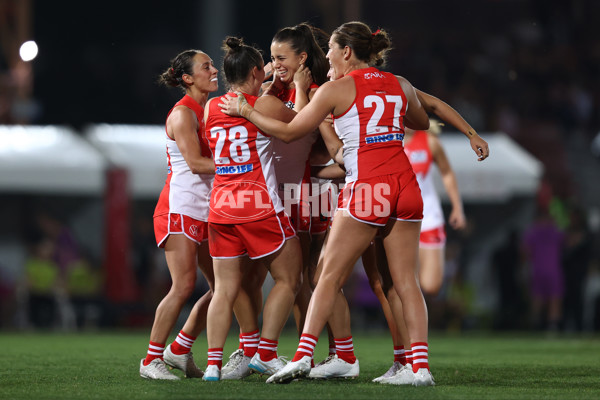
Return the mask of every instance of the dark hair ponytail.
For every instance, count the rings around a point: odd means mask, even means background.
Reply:
[[[185,92],[189,85],[183,81],[182,75],[186,74],[193,75],[194,57],[203,51],[190,49],[191,50],[186,50],[180,53],[170,61],[170,67],[158,76],[158,83],[166,86],[175,87],[180,87]]]
[[[223,63],[223,72],[227,81],[230,86],[236,85],[244,82],[247,78],[251,70],[255,67],[262,68],[264,63],[260,50],[252,46],[246,45],[241,38],[229,36],[223,41],[222,48],[225,52]]]
[[[346,23],[335,29],[333,33],[335,42],[342,47],[348,46],[353,50],[356,57],[360,60],[365,62],[370,65],[380,66],[384,65],[387,54],[391,48],[391,41],[386,31],[379,29],[373,33],[366,24],[356,21]]]

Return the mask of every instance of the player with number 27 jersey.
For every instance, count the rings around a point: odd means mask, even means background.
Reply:
[[[346,183],[361,179],[401,172],[411,168],[403,149],[404,126],[403,121],[407,105],[406,97],[396,77],[390,73],[383,72],[373,67],[353,71],[348,74],[354,78],[356,89],[355,103],[342,115],[334,117],[335,130],[344,143],[344,163],[346,171]]]
[[[343,156],[346,173],[346,184],[338,199],[338,208],[347,211],[356,219],[373,225],[384,226],[390,218],[411,221],[421,220],[423,207],[420,191],[412,168],[403,148],[404,126],[403,119],[406,113],[407,103],[406,96],[396,77],[392,74],[370,67],[352,71],[348,75],[354,79],[356,91],[355,101],[345,113],[334,117],[334,125],[336,132],[344,143]]]

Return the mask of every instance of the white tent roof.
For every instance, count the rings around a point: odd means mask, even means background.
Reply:
[[[466,137],[461,134],[442,133],[440,137],[443,146],[450,163],[456,175],[463,201],[476,201],[495,202],[504,201],[513,196],[536,194],[543,171],[543,164],[527,152],[508,136],[502,133],[480,134],[489,143],[490,155],[486,160],[479,162]],[[443,198],[447,198],[444,187],[436,170],[435,180],[436,188]]]
[[[104,185],[104,177],[105,161],[101,154],[77,133],[66,127],[60,126],[0,126],[0,167],[3,171],[0,175],[0,192],[20,192],[78,194],[93,194],[102,193]]]
[[[15,191],[39,193],[82,194],[102,194],[104,189],[104,171],[112,165],[128,169],[130,193],[135,198],[157,199],[165,181],[167,167],[164,125],[120,125],[98,124],[89,126],[82,137],[68,128],[59,126],[0,126],[0,168],[4,171],[0,176],[0,192]],[[478,162],[464,135],[444,132],[440,137],[450,162],[457,176],[460,191],[465,202],[500,202],[516,195],[531,195],[536,193],[543,170],[542,164],[519,146],[509,137],[501,133],[490,133],[481,135],[490,145],[490,157],[483,162]],[[439,192],[444,199],[445,193],[439,174],[434,178]]]
[[[125,168],[129,171],[129,186],[132,196],[140,198],[157,198],[165,183],[167,172],[166,135],[164,126],[150,125],[120,125],[98,124],[89,126],[85,131],[85,137],[97,148],[101,151],[112,165]]]

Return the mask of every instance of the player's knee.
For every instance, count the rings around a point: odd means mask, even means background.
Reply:
[[[173,284],[170,291],[169,295],[175,298],[180,302],[184,303],[190,298],[192,294],[194,289],[194,285],[190,283],[179,283],[177,284]]]
[[[283,285],[287,287],[295,294],[299,292],[302,282],[302,274],[294,274],[288,273],[284,274],[278,275],[274,277],[275,283],[277,285]]]

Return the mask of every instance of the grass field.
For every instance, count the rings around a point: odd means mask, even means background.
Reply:
[[[0,372],[0,399],[259,399],[263,400],[280,399],[405,399],[409,400],[428,399],[600,399],[600,337],[583,338],[563,337],[550,338],[540,335],[497,335],[471,334],[456,336],[433,334],[430,338],[430,364],[437,385],[433,387],[399,387],[371,383],[371,379],[386,371],[391,364],[391,342],[387,336],[375,334],[355,334],[356,354],[360,361],[361,376],[354,380],[318,381],[303,380],[286,385],[266,385],[264,377],[253,375],[244,380],[208,383],[195,378],[172,382],[144,380],[138,376],[139,361],[145,354],[149,333],[112,333],[63,334],[0,334],[2,352]],[[296,336],[291,332],[281,337],[279,349],[280,355],[292,356],[297,344]],[[206,342],[203,334],[194,345],[196,360],[202,368],[206,362]],[[315,357],[317,361],[325,357],[327,350],[326,337],[321,337]],[[231,336],[224,351],[227,356],[237,347],[237,337]]]

